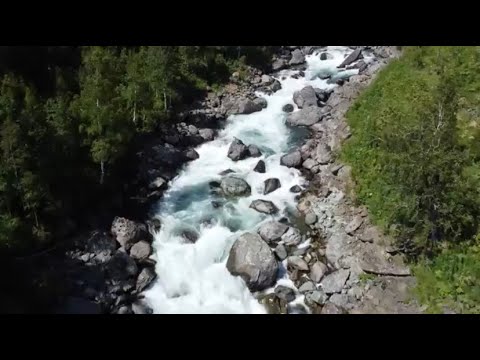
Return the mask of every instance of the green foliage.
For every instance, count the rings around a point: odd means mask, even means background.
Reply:
[[[417,267],[420,298],[436,312],[443,302],[458,302],[462,311],[471,311],[478,300],[478,288],[470,285],[479,280],[478,249],[461,243],[472,239],[478,232],[480,210],[479,117],[480,94],[479,47],[407,47],[400,59],[392,62],[378,76],[372,85],[358,99],[346,115],[354,136],[343,146],[342,158],[351,165],[359,201],[367,205],[374,220],[387,231],[393,228],[401,246],[414,245],[411,255],[425,257]],[[436,254],[433,260],[425,260]]]
[[[414,272],[417,278],[418,285],[414,292],[420,301],[428,306],[427,311],[433,313],[442,313],[447,309],[452,310],[458,313],[480,313],[480,245],[464,245],[444,250],[432,260],[424,259],[415,267]]]

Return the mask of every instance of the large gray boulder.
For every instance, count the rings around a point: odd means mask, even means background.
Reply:
[[[361,48],[356,48],[351,54],[346,57],[342,63],[338,66],[336,67],[341,68],[342,68],[347,66],[359,59],[361,54]]]
[[[263,160],[259,160],[255,167],[254,167],[253,171],[260,173],[264,173],[266,172],[266,168],[265,163]]]
[[[289,65],[296,65],[303,64],[305,61],[305,57],[301,50],[299,49],[297,49],[292,52],[292,57],[289,62]]]
[[[331,149],[327,144],[321,143],[319,143],[315,151],[314,157],[316,161],[320,164],[324,165],[330,163],[333,159],[333,157]]]
[[[262,154],[258,146],[252,144],[248,146],[249,156],[252,157],[260,157]]]
[[[310,126],[322,120],[324,116],[325,112],[324,108],[320,108],[315,106],[310,106],[300,110],[296,112],[290,113],[287,117],[286,121],[288,125],[295,126]]]
[[[287,67],[287,63],[286,60],[282,59],[278,59],[274,61],[272,65],[272,70],[274,71],[278,71],[283,69]]]
[[[112,279],[117,280],[124,280],[135,277],[138,272],[138,268],[136,264],[134,259],[124,252],[119,249],[106,265],[107,272]]]
[[[251,291],[261,291],[273,285],[276,281],[278,269],[278,264],[271,250],[265,241],[263,241],[259,235],[250,233],[245,233],[238,238],[233,245],[230,251],[226,266],[230,273],[235,276],[239,276],[244,280]]]
[[[236,161],[244,159],[250,155],[250,153],[248,147],[239,139],[235,138],[232,142],[228,150],[228,154],[227,155],[231,160]]]
[[[270,178],[264,181],[264,190],[263,194],[266,195],[276,190],[281,187],[281,184],[279,179],[277,178]]]
[[[151,235],[148,231],[146,225],[124,218],[120,217],[115,217],[112,224],[111,228],[111,232],[115,238],[120,244],[123,247],[128,250],[137,242],[141,240],[151,240]]]
[[[209,141],[213,140],[215,135],[215,131],[214,130],[209,128],[204,128],[206,129],[200,129],[199,132],[200,135],[204,140]]]
[[[278,213],[279,209],[270,201],[262,200],[253,200],[249,207],[261,213],[270,214],[274,214]]]
[[[311,268],[310,271],[310,277],[315,283],[319,283],[322,279],[325,274],[328,270],[327,266],[318,260]]]
[[[243,99],[238,102],[238,109],[237,113],[240,114],[249,114],[260,111],[263,109],[262,105],[251,100],[247,99]]]
[[[340,269],[328,275],[324,278],[320,284],[322,288],[327,294],[340,293],[349,277],[351,271],[344,269]]]
[[[131,249],[130,250],[130,256],[136,260],[140,261],[145,259],[149,257],[152,253],[152,249],[149,243],[145,241],[142,240],[133,245]]]
[[[273,220],[264,223],[259,227],[258,232],[263,240],[269,243],[273,243],[279,241],[284,233],[290,228],[286,225]]]
[[[229,176],[223,178],[220,184],[220,186],[224,194],[228,196],[243,196],[251,194],[251,188],[249,184],[244,180],[233,176]]]
[[[297,245],[301,243],[302,241],[302,237],[301,232],[297,229],[293,227],[290,227],[284,235],[283,233],[282,240],[284,241],[285,245]]]
[[[315,91],[313,87],[311,86],[306,86],[301,90],[294,92],[293,98],[294,102],[300,109],[312,106],[317,106],[317,96]]]
[[[295,150],[281,157],[280,161],[281,165],[283,165],[289,167],[299,167],[302,163],[302,159],[300,151],[296,150]]]

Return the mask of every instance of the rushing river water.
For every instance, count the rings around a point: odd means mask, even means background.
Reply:
[[[323,73],[330,73],[337,76],[354,74],[357,70],[339,73],[336,68],[352,50],[346,47],[327,47],[329,58],[322,61],[318,52],[306,57],[307,65],[305,76],[297,79],[291,78],[299,71],[289,70],[281,72],[277,77],[283,88],[272,95],[256,94],[267,99],[268,106],[261,111],[248,115],[236,115],[229,118],[226,126],[214,141],[202,144],[196,150],[200,157],[186,166],[177,177],[170,182],[170,186],[158,206],[157,217],[162,221],[162,228],[155,236],[153,257],[157,262],[156,269],[158,279],[150,290],[145,293],[146,299],[156,313],[266,313],[264,309],[249,291],[242,279],[231,275],[226,267],[229,250],[236,238],[245,231],[255,231],[259,224],[273,216],[262,214],[248,207],[253,199],[271,200],[281,210],[274,218],[279,219],[290,209],[295,209],[295,194],[288,190],[295,185],[302,186],[305,182],[298,170],[280,165],[280,157],[299,144],[302,131],[289,129],[285,124],[286,113],[281,110],[285,104],[292,104],[297,109],[293,101],[293,93],[308,85],[322,89],[335,87],[317,76]],[[221,180],[219,173],[227,169],[231,169],[250,184],[252,191],[250,196],[227,200],[211,192],[208,182]],[[247,144],[256,144],[264,154],[258,158],[249,158],[235,162],[227,157],[228,148],[235,137]],[[267,195],[263,195],[264,180],[278,177],[282,187]],[[181,234],[185,230],[195,231],[199,236],[195,244],[186,243]],[[261,158],[266,164],[266,172],[262,174],[252,170]],[[279,282],[288,286],[294,286],[287,278],[285,271],[280,271]],[[217,208],[212,207],[212,201],[220,201],[223,205]]]

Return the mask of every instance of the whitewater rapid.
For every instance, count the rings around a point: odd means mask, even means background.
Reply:
[[[299,144],[301,130],[291,130],[285,124],[286,114],[282,110],[283,105],[292,104],[298,110],[293,101],[293,93],[308,85],[322,89],[330,89],[337,86],[319,78],[318,74],[327,73],[342,76],[354,75],[358,70],[350,70],[339,73],[337,67],[352,50],[346,47],[329,47],[325,50],[329,55],[329,59],[321,61],[319,52],[306,57],[307,65],[305,76],[297,79],[291,77],[299,71],[285,70],[276,76],[283,88],[271,95],[256,93],[267,100],[267,107],[261,111],[248,115],[236,115],[228,117],[226,125],[214,141],[205,143],[196,148],[199,158],[185,166],[178,176],[169,183],[169,187],[158,206],[156,215],[162,222],[161,230],[155,235],[153,259],[157,261],[156,268],[158,279],[145,294],[145,299],[156,313],[194,314],[199,313],[236,313],[259,314],[266,313],[265,309],[252,295],[241,278],[232,276],[225,267],[230,248],[239,235],[247,231],[255,231],[259,224],[272,218],[279,219],[290,209],[295,209],[295,194],[288,190],[295,185],[305,186],[305,181],[298,170],[280,165],[280,157]],[[252,191],[250,196],[227,200],[211,192],[208,182],[221,180],[219,173],[227,169],[231,169],[250,184]],[[235,162],[227,157],[228,148],[235,137],[247,144],[256,144],[264,154],[258,158],[249,158]],[[254,199],[271,200],[280,210],[276,216],[262,214],[248,207]],[[282,187],[267,195],[263,195],[264,180],[278,177]],[[186,243],[181,234],[184,230],[196,231],[199,236],[195,243]],[[266,162],[266,172],[262,174],[252,170],[260,159]],[[280,271],[279,284],[294,287],[284,271]],[[223,206],[215,209],[212,205],[212,200],[223,202]]]

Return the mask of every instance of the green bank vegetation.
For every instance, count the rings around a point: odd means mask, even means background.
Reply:
[[[419,283],[416,291],[420,300],[428,305],[430,312],[441,312],[445,306],[455,311],[466,313],[480,311],[480,257],[478,240],[480,205],[480,47],[405,47],[401,58],[390,63],[378,76],[374,82],[358,99],[346,115],[354,136],[343,147],[343,159],[352,166],[352,174],[355,180],[357,200],[367,206],[374,221],[395,237],[399,245],[416,264],[415,268]]]

